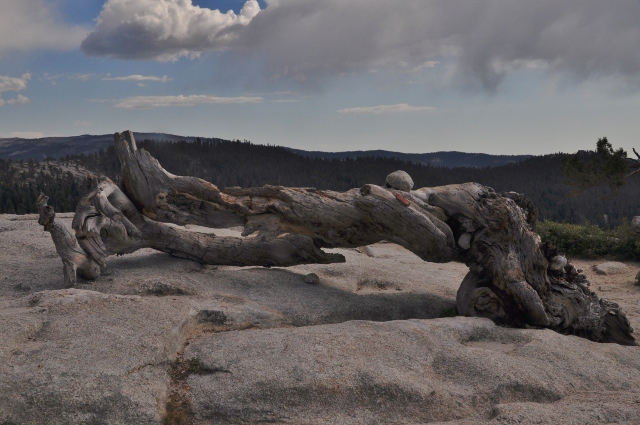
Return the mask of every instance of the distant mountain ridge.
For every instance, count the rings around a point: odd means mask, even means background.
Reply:
[[[86,135],[62,137],[49,137],[34,139],[12,138],[0,138],[0,158],[5,159],[19,160],[36,159],[41,160],[48,157],[59,158],[67,156],[65,155],[87,154],[99,151],[100,149],[104,149],[113,144],[113,134],[97,135],[90,135]],[[170,141],[178,141],[182,140],[191,141],[195,141],[197,137],[188,137],[162,133],[143,133],[133,132],[137,140],[150,139]]]
[[[393,158],[420,164],[450,168],[457,167],[471,167],[475,168],[496,167],[525,160],[533,155],[495,155],[480,153],[469,153],[453,151],[426,153],[405,153],[382,150],[334,152],[309,151],[291,148],[283,148],[293,153],[314,158],[341,159],[364,157],[372,157]],[[36,139],[8,138],[0,138],[0,159],[21,160],[36,159],[41,160],[48,157],[59,158],[69,155],[90,154],[106,148],[113,143],[113,135],[86,135],[63,137],[48,137]],[[164,133],[149,133],[133,132],[137,140],[150,139],[173,142],[184,140],[190,142],[196,141],[197,137],[176,135]]]
[[[458,167],[470,167],[474,168],[495,167],[522,161],[532,157],[532,155],[495,155],[480,153],[469,153],[454,151],[444,151],[429,153],[405,153],[382,150],[354,151],[338,152],[305,151],[297,149],[287,148],[290,152],[305,156],[332,159],[341,159],[363,157],[374,157],[393,158],[405,161],[427,165],[451,168]]]

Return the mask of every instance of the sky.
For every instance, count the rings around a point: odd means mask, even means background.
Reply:
[[[418,153],[450,150],[499,154],[541,154],[593,149],[598,138],[606,136],[615,147],[640,148],[640,0],[132,0],[0,0],[0,137],[36,137],[111,133],[127,130],[242,140],[309,150],[334,151],[380,149]]]

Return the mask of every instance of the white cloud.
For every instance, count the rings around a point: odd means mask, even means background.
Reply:
[[[376,115],[392,113],[426,112],[435,110],[435,108],[427,106],[412,106],[403,102],[403,104],[387,105],[381,105],[369,107],[358,107],[342,109],[337,111],[338,113],[345,114],[370,115]]]
[[[238,15],[231,11],[226,13],[193,5],[191,0],[107,0],[97,20],[96,28],[82,41],[81,48],[86,54],[100,56],[108,55],[116,58],[135,59],[154,59],[163,61],[174,60],[182,56],[196,57],[205,50],[224,50],[235,37],[240,28],[248,24],[260,11],[257,0],[248,0]]]
[[[56,8],[56,2],[49,0],[2,0],[0,16],[0,54],[7,51],[39,49],[76,49],[88,32],[86,28],[70,25],[63,23]]]
[[[420,72],[426,69],[433,68],[439,64],[440,63],[439,61],[429,60],[417,66],[412,69],[412,72]]]
[[[49,74],[45,72],[43,75],[44,80],[51,82],[52,85],[57,85],[57,80],[63,77],[64,74],[49,75]]]
[[[27,97],[20,94],[17,94],[19,95],[15,98],[7,101],[5,102],[10,105],[17,104],[26,104],[30,102],[30,99]]]
[[[13,91],[20,91],[26,89],[27,85],[27,81],[31,79],[31,73],[24,73],[21,77],[15,78],[17,77],[0,76],[0,93],[4,92]]]
[[[27,83],[31,78],[31,73],[26,73],[19,77],[0,76],[0,94],[4,92],[16,92],[21,91],[27,88]],[[19,104],[25,104],[30,102],[29,98],[18,93],[17,97],[6,101],[0,97],[0,107],[6,104],[10,105]]]
[[[81,74],[78,73],[74,74],[68,75],[68,78],[72,80],[88,81],[93,78],[97,75],[93,74],[89,73],[90,74]]]
[[[179,106],[192,106],[210,104],[231,104],[260,103],[263,101],[263,97],[221,97],[202,95],[190,95],[188,96],[181,95],[177,96],[140,96],[125,98],[118,101],[115,106],[116,108],[127,109],[151,109],[160,107]]]
[[[165,75],[161,77],[153,76],[146,76],[135,74],[137,75],[132,75],[121,77],[103,77],[102,80],[109,81],[135,81],[139,82],[144,81],[153,81],[165,83],[174,79],[169,78]]]

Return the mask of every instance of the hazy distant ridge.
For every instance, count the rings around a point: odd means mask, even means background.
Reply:
[[[513,163],[523,161],[533,156],[531,155],[494,155],[479,153],[468,153],[453,151],[426,153],[404,153],[381,150],[334,152],[306,151],[297,149],[287,148],[291,152],[305,156],[325,158],[328,159],[341,159],[363,157],[374,157],[393,158],[425,165],[439,166],[451,168],[456,167],[470,167],[477,168],[501,166],[509,163]]]
[[[10,138],[0,138],[0,158],[17,160],[22,159],[37,159],[41,160],[47,157],[60,158],[67,155],[84,154],[92,153],[104,149],[113,144],[113,134],[108,134],[104,135],[86,135],[62,137],[48,137],[36,139]],[[174,141],[185,140],[190,141],[194,141],[197,137],[188,137],[162,133],[143,133],[133,132],[137,140],[148,139]]]
[[[332,152],[308,151],[290,148],[284,148],[293,153],[316,158],[339,159],[362,157],[375,157],[392,158],[427,165],[446,167],[472,167],[476,168],[495,167],[525,160],[532,155],[494,155],[479,153],[468,153],[452,151],[448,152],[420,153],[405,153],[380,150]],[[88,154],[105,149],[113,143],[113,134],[104,135],[86,135],[63,137],[49,137],[37,139],[5,138],[0,138],[0,158],[18,160],[37,159],[41,160],[47,157],[60,158],[67,155]],[[137,140],[150,139],[169,141],[173,142],[182,140],[195,141],[196,137],[175,135],[163,133],[143,133],[133,132]]]

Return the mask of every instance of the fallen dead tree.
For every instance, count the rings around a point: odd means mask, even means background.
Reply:
[[[579,335],[597,341],[636,345],[628,320],[616,304],[600,298],[588,288],[590,282],[550,246],[543,245],[535,231],[536,209],[523,197],[515,193],[497,194],[490,188],[474,183],[411,190],[413,183],[407,173],[397,172],[389,176],[385,187],[370,185],[344,192],[274,186],[218,189],[215,185],[194,177],[175,176],[168,172],[146,151],[138,150],[132,133],[128,131],[114,136],[123,176],[121,187],[105,177],[89,176],[90,192],[78,205],[72,224],[75,235],[55,221],[55,215],[44,194],[39,198],[40,223],[50,232],[64,265],[65,284],[74,285],[77,274],[88,279],[97,278],[109,255],[129,253],[147,247],[205,264],[245,266],[289,266],[299,264],[345,262],[343,255],[323,252],[322,248],[357,247],[385,240],[399,244],[428,262],[464,261],[471,269],[458,290],[457,305],[459,314],[486,317],[504,325],[547,327],[563,333]],[[188,224],[217,228],[244,226],[243,237],[222,237],[190,231],[179,226]]]

